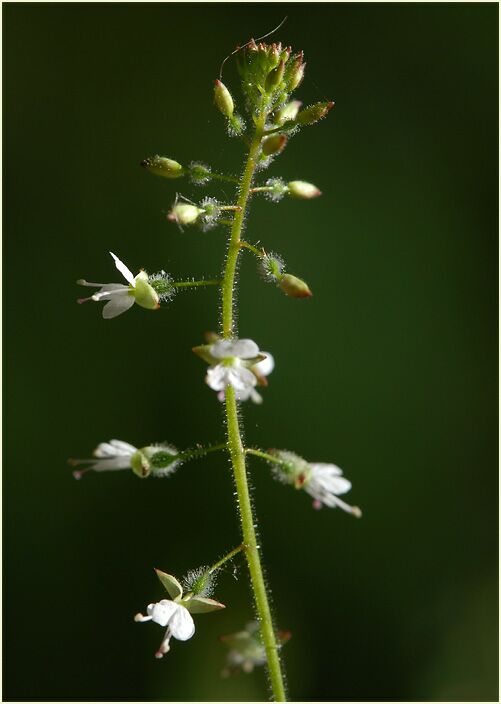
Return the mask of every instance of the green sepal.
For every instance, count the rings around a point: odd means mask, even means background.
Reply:
[[[212,599],[205,597],[195,596],[183,603],[189,612],[195,614],[206,613],[227,608],[222,604]]]
[[[141,478],[145,478],[149,476],[151,472],[151,466],[149,461],[145,454],[141,450],[137,450],[131,457],[131,467],[134,473],[137,476]]]
[[[154,569],[163,587],[165,588],[172,600],[176,600],[182,597],[183,590],[181,585],[175,577],[162,571],[158,569]]]
[[[141,272],[136,278],[134,284],[133,294],[137,303],[142,307],[152,310],[157,309],[160,307],[158,294],[148,282],[146,272]]]
[[[192,350],[199,357],[210,365],[218,364],[221,360],[216,358],[211,355],[210,350],[213,344],[207,344],[205,345],[201,345],[193,347]]]
[[[296,124],[304,126],[313,124],[315,123],[327,115],[330,110],[334,107],[334,102],[330,101],[331,102],[319,102],[304,109],[299,112],[295,120]]]

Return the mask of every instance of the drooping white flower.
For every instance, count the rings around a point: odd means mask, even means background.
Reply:
[[[167,627],[165,635],[158,650],[154,657],[161,658],[171,649],[169,644],[171,637],[183,641],[189,640],[195,634],[195,625],[191,615],[185,606],[170,600],[164,599],[160,601],[161,602],[149,604],[147,608],[147,615],[138,614],[134,617],[136,622],[145,622],[151,620],[163,627]]]
[[[128,268],[114,253],[110,252],[115,262],[116,267],[124,277],[128,285],[111,283],[107,284],[93,283],[81,279],[76,282],[80,285],[99,288],[98,292],[89,297],[77,299],[80,304],[91,300],[96,302],[103,300],[107,302],[102,311],[103,318],[108,319],[116,317],[129,309],[135,302],[142,307],[149,309],[159,309],[159,295],[149,283],[149,277],[145,271],[140,271],[135,277]]]
[[[323,505],[333,508],[338,507],[357,517],[361,517],[362,513],[359,507],[349,505],[338,497],[352,488],[351,482],[342,476],[342,470],[334,464],[318,463],[311,463],[294,453],[286,450],[273,450],[268,451],[270,456],[277,459],[269,462],[276,477],[285,483],[293,485],[297,489],[303,489],[314,498],[313,507],[319,509]]]
[[[253,373],[256,377],[258,385],[267,386],[267,381],[266,377],[273,371],[275,364],[273,356],[268,352],[264,351],[260,354],[266,355],[265,359],[261,360],[250,368]],[[255,404],[261,404],[263,400],[262,396],[258,393],[254,387],[249,387],[245,390],[236,392],[236,397],[238,401],[252,400]],[[223,390],[218,392],[218,398],[222,403],[225,399],[225,390]]]
[[[180,462],[177,449],[166,443],[147,446],[139,449],[124,441],[113,439],[108,442],[100,443],[93,453],[93,459],[70,459],[69,463],[75,466],[86,465],[83,469],[77,469],[72,473],[75,478],[80,479],[82,475],[91,470],[99,472],[101,471],[131,469],[138,477],[145,478],[151,474],[157,477],[163,477],[173,473]]]
[[[312,496],[314,500],[314,508],[320,508],[322,504],[332,508],[337,506],[341,508],[345,511],[358,517],[362,516],[359,508],[350,506],[340,499],[339,496],[348,492],[352,487],[351,482],[342,476],[342,470],[334,464],[320,463],[309,463],[310,472],[309,476],[304,483],[304,490]]]
[[[183,597],[183,588],[179,581],[172,575],[156,570],[157,576],[172,599],[163,599],[156,603],[152,603],[147,606],[147,615],[138,614],[133,618],[137,622],[143,622],[152,621],[167,629],[158,650],[154,655],[159,659],[170,650],[170,641],[172,637],[181,641],[189,640],[195,634],[195,625],[191,613],[207,613],[225,608],[223,604],[212,599],[189,592],[186,596]]]
[[[253,388],[257,383],[256,375],[250,370],[261,358],[261,354],[256,343],[249,339],[236,339],[230,340],[224,339],[216,341],[210,348],[209,353],[214,360],[222,360],[217,364],[209,367],[206,378],[206,382],[214,391],[224,391],[228,386],[232,386],[237,393],[245,392]]]

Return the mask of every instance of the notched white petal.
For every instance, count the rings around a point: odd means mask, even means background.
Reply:
[[[132,284],[134,280],[134,276],[128,268],[112,251],[110,254],[114,259],[116,268],[120,271],[129,284]]]
[[[239,357],[243,359],[251,359],[258,356],[259,352],[259,348],[255,342],[249,339],[219,340],[213,344],[210,350],[212,356],[218,359],[222,359],[232,357]]]
[[[127,311],[134,304],[135,300],[133,296],[129,295],[128,291],[121,293],[119,293],[109,300],[103,308],[102,313],[104,319],[111,319]]]
[[[265,359],[257,363],[253,368],[258,375],[266,377],[274,370],[275,364],[273,356],[268,352],[264,352],[262,354],[266,355]]]
[[[195,624],[189,612],[183,605],[175,604],[176,609],[169,622],[169,627],[173,637],[179,640],[184,641],[189,639],[195,634]]]
[[[119,455],[128,456],[132,456],[138,449],[127,442],[116,439],[110,440],[110,445],[115,449],[115,454]]]
[[[167,626],[167,625],[176,611],[178,606],[175,602],[164,599],[157,603],[149,604],[146,611],[153,621],[161,626]]]

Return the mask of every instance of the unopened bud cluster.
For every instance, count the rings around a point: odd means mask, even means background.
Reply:
[[[284,47],[279,43],[274,43],[269,45],[252,40],[236,53],[237,65],[242,81],[242,89],[246,98],[248,111],[253,111],[263,98],[269,110],[277,109],[287,103],[289,95],[297,88],[303,79],[305,66],[303,59],[303,53],[293,54],[290,47]]]

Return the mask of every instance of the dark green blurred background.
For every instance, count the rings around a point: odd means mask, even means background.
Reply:
[[[291,698],[306,700],[497,700],[497,494],[497,304],[498,8],[496,4],[160,4],[4,4],[4,255],[5,299],[4,630],[4,700],[266,700],[264,672],[221,680],[224,651],[216,636],[240,629],[252,616],[245,568],[222,574],[216,594],[230,608],[197,620],[197,635],[188,643],[177,643],[162,662],[152,657],[163,632],[158,626],[134,624],[132,615],[163,594],[152,567],[180,574],[214,559],[239,541],[230,470],[221,456],[187,465],[168,481],[140,481],[127,473],[91,474],[77,484],[65,462],[69,456],[88,456],[97,443],[117,436],[139,446],[166,439],[181,448],[222,438],[221,407],[203,381],[206,366],[189,351],[207,329],[216,329],[218,301],[214,289],[181,295],[165,310],[154,314],[136,307],[119,319],[103,322],[99,305],[76,306],[77,280],[120,281],[107,250],[115,250],[134,271],[166,269],[175,275],[218,275],[225,247],[222,232],[179,231],[164,218],[177,190],[195,199],[204,193],[187,183],[156,179],[139,168],[141,158],[157,153],[238,173],[244,155],[240,144],[227,138],[211,98],[221,60],[238,44],[265,33],[289,16],[277,39],[305,51],[307,75],[296,96],[306,103],[328,98],[337,102],[327,121],[302,131],[266,174],[314,181],[325,195],[314,202],[254,200],[247,237],[283,254],[290,269],[308,280],[315,294],[309,302],[289,299],[257,278],[252,258],[244,257],[239,298],[240,333],[274,353],[277,363],[262,407],[244,407],[248,443],[292,449],[311,460],[337,462],[354,485],[348,500],[364,508],[361,522],[335,510],[314,511],[307,496],[272,481],[266,465],[252,462],[253,492],[277,623],[294,634],[285,654]],[[238,93],[234,67],[227,63],[224,80]],[[231,202],[231,187],[208,189]]]

